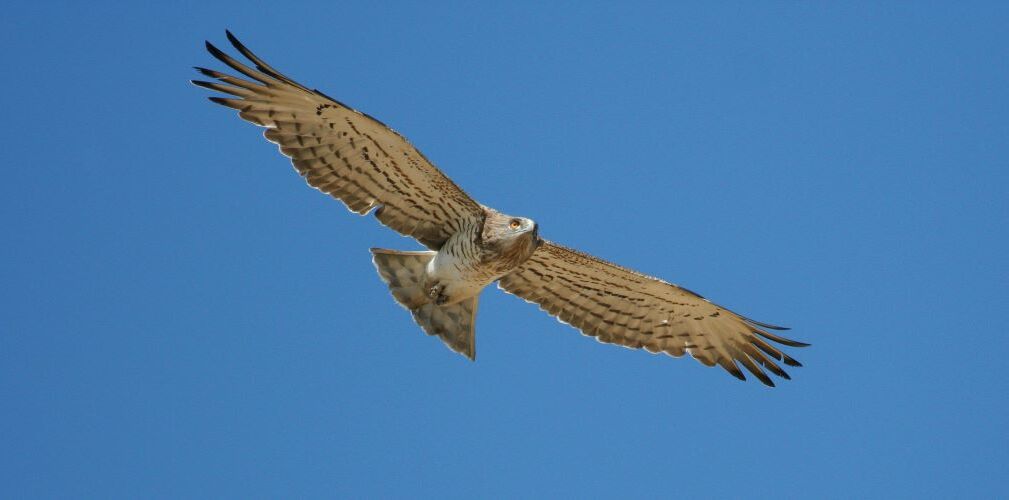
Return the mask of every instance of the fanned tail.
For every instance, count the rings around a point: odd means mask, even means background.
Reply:
[[[436,253],[432,251],[415,251],[411,252],[372,248],[373,261],[382,279],[388,286],[395,300],[411,312],[415,321],[427,334],[438,336],[448,347],[472,360],[475,360],[475,317],[478,305],[478,296],[451,305],[439,306],[433,303],[427,294],[425,288],[426,267]]]

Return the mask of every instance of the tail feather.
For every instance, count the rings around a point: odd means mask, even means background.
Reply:
[[[448,306],[439,306],[429,303],[411,311],[416,322],[430,335],[436,335],[452,350],[467,357],[471,360],[475,360],[475,316],[478,305],[478,297],[473,297]]]
[[[432,251],[421,251],[409,252],[372,248],[373,261],[382,279],[388,286],[396,301],[411,311],[415,321],[427,334],[437,336],[451,349],[471,359],[475,359],[475,319],[478,303],[478,296],[451,305],[439,306],[431,301],[424,288],[426,272],[426,267],[436,253]]]
[[[426,267],[436,253],[432,251],[421,251],[409,252],[372,248],[373,261],[382,279],[389,287],[396,301],[411,311],[422,306],[430,301],[424,289],[424,283],[426,272]]]

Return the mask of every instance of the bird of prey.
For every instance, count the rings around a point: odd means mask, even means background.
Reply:
[[[495,281],[500,289],[540,306],[542,310],[599,341],[679,357],[687,353],[707,366],[719,365],[738,379],[746,380],[740,365],[769,387],[775,385],[764,370],[786,379],[791,377],[778,365],[802,366],[774,343],[797,348],[808,345],[768,332],[785,328],[755,321],[725,309],[684,288],[540,238],[537,222],[527,218],[507,215],[476,202],[402,136],[378,120],[320,92],[301,85],[268,65],[227,32],[230,43],[252,64],[243,63],[206,42],[208,52],[244,78],[200,67],[196,70],[217,82],[193,80],[193,84],[229,95],[209,100],[239,111],[240,118],[265,128],[265,139],[277,144],[309,185],[343,202],[350,211],[363,215],[373,211],[379,222],[427,247],[427,251],[403,251],[372,248],[373,263],[397,302],[404,306],[427,334],[439,337],[450,349],[475,360],[475,317],[481,290]]]

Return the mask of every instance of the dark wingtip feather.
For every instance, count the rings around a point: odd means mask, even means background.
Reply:
[[[747,322],[761,327],[770,329],[778,331],[786,331],[791,329],[791,328],[778,325],[775,325],[754,320],[750,318],[744,318]]]
[[[212,96],[207,98],[212,102],[229,108],[242,110],[242,108],[238,100],[215,96]]]
[[[228,30],[226,30],[226,34],[229,41],[235,49],[253,63],[258,70],[273,78],[281,81],[301,88],[304,90],[309,90],[285,76],[268,64],[249,49]]]
[[[741,363],[744,367],[765,385],[771,387],[775,387],[774,383],[770,378],[744,351],[739,348],[734,348],[730,346],[729,348],[737,362]],[[755,359],[760,359],[759,354],[751,347],[752,351],[759,357]],[[764,364],[762,359],[760,364]]]
[[[767,360],[762,361],[758,360],[766,369],[770,371],[777,376],[786,380],[792,380],[789,374],[774,363]]]
[[[736,378],[742,381],[746,381],[746,377],[733,360],[726,358],[718,359],[717,363],[730,374]]]
[[[230,30],[226,29],[226,36],[230,43],[237,48],[244,48],[244,46]]]
[[[771,387],[775,387],[775,385],[771,378],[758,367],[757,367],[750,362],[744,364],[751,373],[755,376],[765,385]]]
[[[779,337],[783,340],[774,339],[782,344],[787,345],[793,347],[809,347],[811,344],[790,339]],[[781,341],[784,340],[785,342]]]
[[[783,359],[782,361],[787,365],[795,367],[802,367],[803,365],[798,361],[786,355],[783,355]]]
[[[781,378],[788,380],[791,380],[791,377],[782,369],[774,364],[770,362],[761,362],[758,360],[764,368]]]
[[[772,341],[792,347],[808,347],[810,344],[797,341],[767,332],[758,328],[753,328],[752,331],[758,335]]]
[[[206,68],[195,66],[193,68],[200,73],[206,76],[213,78],[218,78],[223,75],[222,73]]]
[[[752,336],[749,341],[763,352],[777,360],[781,360],[783,354],[775,348],[769,344],[761,338],[756,336]]]
[[[747,356],[754,361],[759,364],[772,373],[787,380],[792,379],[789,375],[756,347],[753,344],[739,343],[738,348],[743,354],[742,355]]]
[[[226,30],[226,34],[227,38],[234,48],[240,52],[244,56],[255,65],[257,69],[275,78],[282,80],[286,79],[263,61],[234,36],[229,30]]]
[[[222,51],[215,46],[209,41],[205,41],[205,47],[208,52],[216,58],[223,62],[227,62],[228,56]]]

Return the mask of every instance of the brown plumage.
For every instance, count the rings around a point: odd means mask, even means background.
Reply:
[[[241,118],[266,128],[265,137],[276,144],[310,185],[341,201],[352,211],[364,215],[373,210],[380,222],[431,249],[417,253],[372,248],[373,262],[396,300],[410,311],[423,330],[442,339],[450,348],[473,359],[475,355],[475,317],[480,291],[495,280],[503,290],[539,305],[546,312],[603,342],[680,357],[686,352],[707,366],[719,365],[735,377],[746,380],[740,365],[768,386],[774,385],[765,370],[785,379],[791,378],[778,364],[802,366],[774,344],[796,347],[807,345],[768,332],[784,328],[750,320],[721,307],[688,290],[541,239],[535,222],[526,218],[508,216],[475,202],[404,138],[379,121],[279,73],[247,49],[229,32],[228,41],[254,65],[250,67],[207,43],[208,52],[248,80],[201,67],[196,70],[218,82],[192,81],[196,85],[231,95],[210,98],[213,102],[238,110]]]

